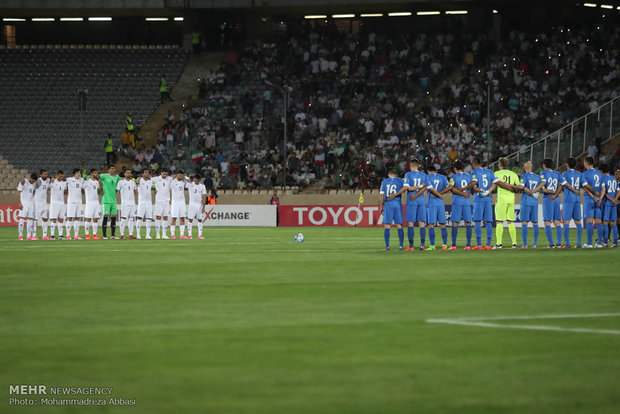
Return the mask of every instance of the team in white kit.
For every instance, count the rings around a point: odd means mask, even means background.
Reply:
[[[157,176],[151,178],[149,169],[145,169],[141,177],[135,180],[131,177],[131,171],[126,171],[123,179],[119,180],[115,189],[120,195],[120,238],[125,239],[125,229],[128,229],[128,239],[141,239],[141,229],[145,225],[145,239],[151,239],[151,226],[155,225],[155,239],[176,239],[176,225],[179,221],[179,239],[192,239],[192,227],[197,226],[199,240],[203,239],[204,211],[207,195],[206,188],[198,175],[188,179],[182,171],[177,172],[174,177],[169,176],[167,171],[163,171]],[[72,177],[66,177],[61,170],[53,177],[49,177],[46,170],[41,170],[39,175],[34,173],[20,181],[17,189],[20,200],[20,212],[18,224],[19,239],[23,241],[25,228],[27,240],[39,240],[37,236],[37,222],[41,222],[43,240],[51,240],[55,238],[81,240],[80,231],[81,219],[84,219],[84,238],[98,240],[97,232],[102,212],[101,198],[103,191],[103,186],[97,170],[91,170],[90,175],[83,178],[80,169],[74,169]],[[189,196],[189,206],[186,205],[185,190]],[[155,205],[153,206],[152,191],[155,191]],[[170,235],[168,237],[168,221],[170,217]],[[81,202],[84,194],[85,204]]]

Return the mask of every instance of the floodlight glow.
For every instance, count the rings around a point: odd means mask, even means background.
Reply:
[[[613,6],[611,5],[602,4],[600,7],[606,9],[613,9]]]
[[[184,18],[182,17],[174,17],[174,21],[184,21]]]
[[[464,10],[456,10],[452,11],[446,11],[445,14],[448,15],[464,15],[468,14],[468,11]]]
[[[91,21],[110,21],[113,19],[110,17],[89,17],[88,20]]]
[[[354,18],[355,16],[355,14],[334,14],[333,13],[332,18]]]
[[[27,19],[21,18],[4,18],[1,20],[9,22],[22,22],[26,20]]]
[[[59,19],[61,20],[59,21],[81,21],[85,20],[81,17],[64,17]]]
[[[393,13],[388,13],[388,16],[393,17],[406,16],[410,16],[413,14],[410,12],[391,12]]]
[[[306,19],[326,19],[327,17],[327,15],[307,15],[303,17]]]
[[[160,17],[148,17],[144,19],[146,20],[144,21],[166,21],[170,20],[168,18]]]
[[[423,11],[415,13],[420,16],[434,15],[438,15],[441,13],[438,11]]]
[[[381,13],[369,13],[365,14],[361,14],[360,17],[383,17],[383,14]]]
[[[31,20],[34,22],[48,22],[55,21],[55,18],[32,18]]]
[[[584,3],[583,6],[588,7],[597,7],[597,4],[593,3]]]

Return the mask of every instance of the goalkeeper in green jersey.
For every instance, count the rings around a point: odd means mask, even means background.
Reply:
[[[117,175],[115,166],[109,166],[107,174],[100,174],[99,177],[103,186],[102,209],[103,207],[103,223],[102,228],[103,234],[103,238],[107,240],[107,228],[108,218],[111,222],[111,238],[116,239],[115,230],[116,232],[116,221],[118,212],[117,209],[117,202],[116,189],[118,181],[120,181],[120,176]]]
[[[518,186],[520,182],[519,176],[514,172],[508,169],[509,161],[505,158],[500,158],[498,164],[500,169],[494,173],[496,178],[500,180],[496,184],[498,188],[495,210],[496,222],[496,249],[502,248],[502,244],[504,225],[504,221],[508,222],[509,232],[513,248],[517,247],[516,241],[515,214],[515,194],[516,190],[514,186]]]

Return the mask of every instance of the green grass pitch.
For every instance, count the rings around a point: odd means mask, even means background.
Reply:
[[[383,252],[383,229],[379,228],[205,228],[206,240],[16,241],[16,228],[2,228],[0,234],[0,382],[4,401],[0,401],[0,413],[90,413],[94,412],[159,413],[319,413],[323,414],[364,413],[616,413],[620,411],[620,290],[620,253],[619,249],[463,251],[464,230],[460,230],[459,251]],[[113,387],[112,397],[135,399],[135,407],[17,407],[8,405],[10,384],[44,384],[48,386]],[[428,319],[466,320],[462,318],[482,318],[490,326],[430,323]],[[493,319],[501,316],[588,315],[569,318]],[[292,241],[299,230],[306,236],[303,244]],[[392,247],[397,246],[396,230],[392,230]],[[542,230],[539,245],[547,245]],[[598,318],[591,314],[613,314]]]

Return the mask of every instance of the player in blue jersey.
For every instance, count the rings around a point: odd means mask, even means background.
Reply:
[[[427,205],[427,226],[429,230],[430,247],[427,250],[435,250],[435,225],[439,225],[441,229],[442,241],[442,250],[447,250],[447,235],[445,209],[445,203],[442,196],[453,188],[449,183],[447,179],[444,175],[438,173],[432,164],[427,167],[428,176],[427,181],[427,189],[430,193]]]
[[[545,233],[549,243],[548,248],[561,247],[562,227],[560,226],[561,220],[561,213],[559,197],[562,187],[562,183],[563,179],[561,174],[553,169],[553,161],[550,159],[543,159],[543,170],[541,174],[541,182],[536,190],[542,189],[543,197],[543,217],[545,228]],[[555,227],[556,231],[557,244],[554,244],[552,228],[551,227],[552,223]]]
[[[491,244],[493,229],[492,225],[493,219],[493,212],[492,197],[490,194],[494,187],[493,185],[499,181],[491,170],[482,167],[481,162],[479,158],[474,158],[472,162],[473,171],[471,172],[472,180],[470,187],[474,192],[473,207],[473,219],[475,223],[475,231],[477,246],[472,249],[476,250],[480,250],[484,249],[488,250],[492,249]],[[482,234],[482,222],[485,222],[487,241],[486,247],[483,247],[481,242]]]
[[[577,231],[577,242],[575,247],[580,248],[582,237],[581,210],[581,197],[580,193],[581,185],[581,172],[574,170],[577,163],[576,158],[569,157],[566,164],[567,169],[562,175],[563,179],[562,184],[564,188],[563,192],[562,213],[564,237],[564,245],[561,247],[570,247],[570,242],[569,238],[570,234],[570,219],[574,221]]]
[[[472,216],[472,202],[470,198],[469,186],[472,181],[471,175],[463,172],[464,166],[462,162],[457,160],[453,166],[455,173],[450,180],[450,185],[453,186],[452,191],[453,193],[451,218],[452,222],[452,245],[448,250],[456,250],[456,241],[458,234],[458,226],[462,219],[466,228],[466,243],[465,250],[470,250],[471,246],[472,226],[471,228]]]
[[[604,239],[603,244],[605,245],[609,237],[609,229],[611,229],[613,236],[613,247],[617,247],[618,243],[618,230],[616,224],[618,219],[617,212],[617,207],[620,203],[618,200],[620,196],[620,191],[615,177],[609,174],[609,167],[605,164],[601,164],[600,169],[603,174],[603,180],[606,190],[605,197],[602,202],[602,218],[604,230]]]
[[[586,224],[587,243],[582,247],[587,248],[592,248],[594,228],[595,224],[597,228],[598,240],[596,247],[602,247],[602,238],[604,231],[601,221],[602,215],[601,204],[605,194],[605,186],[603,182],[603,178],[602,173],[594,168],[594,161],[592,157],[586,157],[584,163],[586,170],[582,175],[581,186],[585,190],[583,208],[583,214]]]
[[[409,251],[415,250],[414,245],[414,223],[418,223],[420,235],[420,249],[424,251],[426,228],[426,219],[427,209],[424,195],[427,185],[427,175],[423,172],[419,171],[419,160],[413,158],[410,162],[410,171],[405,175],[403,188],[397,194],[391,195],[388,199],[398,196],[402,193],[407,192],[405,215],[405,221],[407,222],[408,230],[407,234],[408,236],[409,246],[404,250]]]
[[[523,192],[521,199],[520,210],[520,220],[522,224],[522,249],[528,249],[528,225],[532,222],[534,240],[532,246],[536,250],[539,233],[538,212],[539,198],[539,194],[536,190],[541,181],[541,177],[533,172],[532,161],[527,161],[523,166],[525,173],[521,176],[520,185],[516,187]]]
[[[380,203],[382,208],[383,214],[384,231],[385,247],[384,251],[389,251],[390,228],[392,224],[396,224],[398,230],[399,244],[399,249],[403,251],[404,232],[402,228],[403,220],[403,209],[400,195],[391,199],[387,199],[392,195],[397,193],[402,189],[404,185],[403,179],[399,178],[394,170],[388,171],[388,178],[384,179],[381,184],[380,195]]]

